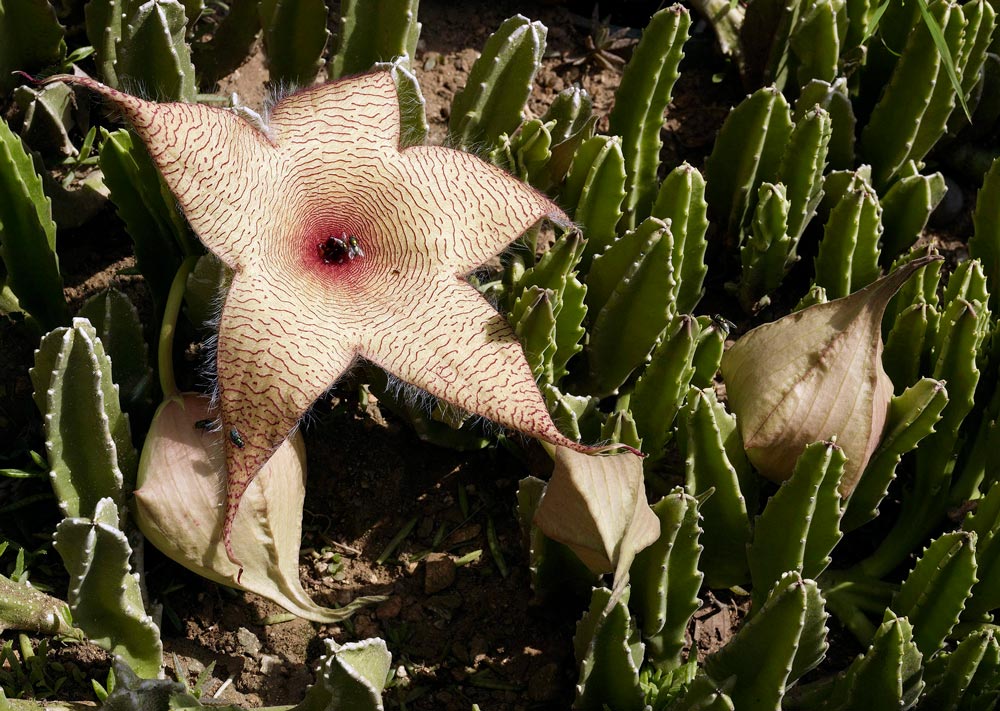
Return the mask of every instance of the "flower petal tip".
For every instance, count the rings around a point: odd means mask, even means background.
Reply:
[[[624,450],[644,460],[648,455],[637,448],[626,444],[618,443],[602,447],[602,451]]]
[[[630,453],[641,459],[645,459],[648,455],[637,448],[623,443],[614,443],[592,446],[576,443],[570,448],[581,453],[591,455],[600,455],[610,453],[615,453],[619,454]]]
[[[544,215],[551,223],[565,230],[576,230],[576,225],[562,209],[552,203],[549,210]]]
[[[239,500],[233,505],[227,501],[227,508],[222,530],[222,541],[229,561],[238,568],[236,579],[237,585],[241,585],[241,583],[244,567],[243,563],[235,553],[232,541],[232,531],[237,512],[238,512]]]
[[[44,83],[48,83],[48,80],[43,80],[35,77],[23,71],[19,70],[15,70],[10,73],[13,76],[19,76],[25,79],[34,85],[38,85]]]

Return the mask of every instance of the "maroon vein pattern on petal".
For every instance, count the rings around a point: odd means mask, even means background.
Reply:
[[[293,429],[309,407],[351,364],[355,357],[353,326],[345,321],[328,319],[331,308],[316,308],[310,299],[314,294],[299,294],[294,282],[274,281],[273,275],[238,273],[232,282],[220,322],[217,358],[220,406],[229,476],[226,534],[238,507],[241,495],[262,466]]]
[[[402,151],[403,178],[394,183],[402,193],[399,208],[411,208],[417,218],[405,220],[404,224],[421,225],[421,230],[408,238],[416,244],[423,243],[432,260],[453,274],[466,275],[501,252],[515,239],[545,216],[558,224],[569,224],[569,218],[544,196],[507,173],[467,153],[439,147],[415,146]]]
[[[269,125],[274,134],[276,143],[282,148],[297,155],[304,146],[309,155],[318,160],[338,162],[346,152],[356,149],[375,149],[382,152],[399,150],[400,122],[396,85],[388,72],[376,72],[361,75],[305,89],[285,97],[275,106],[270,115]]]
[[[412,384],[452,404],[506,426],[572,449],[593,451],[563,436],[552,421],[517,338],[509,325],[472,286],[457,277],[442,275],[438,279],[399,290],[397,301],[384,304],[384,313],[361,334],[360,354]]]
[[[253,251],[252,246],[260,227],[275,210],[277,195],[267,187],[280,182],[278,163],[267,138],[246,120],[231,111],[194,104],[149,102],[113,89],[91,79],[80,77],[54,76],[47,81],[60,80],[89,87],[114,103],[124,114],[146,146],[192,227],[204,244],[232,268],[239,267]]]

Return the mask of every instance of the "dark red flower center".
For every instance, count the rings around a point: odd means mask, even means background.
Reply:
[[[364,255],[358,236],[342,233],[338,236],[332,235],[316,244],[319,258],[326,264],[342,264]]]

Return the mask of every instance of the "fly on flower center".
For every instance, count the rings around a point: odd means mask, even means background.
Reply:
[[[298,262],[305,270],[299,273],[309,282],[323,289],[337,289],[345,288],[355,292],[373,278],[372,270],[376,268],[381,248],[370,225],[349,215],[325,215],[321,213],[302,224],[300,235],[294,241]]]
[[[365,256],[358,236],[341,231],[340,235],[331,235],[317,243],[317,254],[323,263],[328,265],[335,264],[342,264]]]

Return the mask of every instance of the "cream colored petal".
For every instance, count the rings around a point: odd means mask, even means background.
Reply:
[[[281,165],[266,136],[242,117],[231,111],[197,104],[149,102],[113,89],[88,78],[60,75],[46,81],[60,80],[92,89],[113,104],[126,118],[143,141],[195,232],[206,246],[230,267],[237,268],[256,252],[255,244],[264,229],[278,220],[283,197],[273,186],[283,184]]]
[[[338,312],[335,299],[323,299],[295,280],[283,280],[280,274],[238,273],[234,278],[222,311],[216,357],[219,401],[229,476],[226,526],[224,532],[227,536],[244,490],[281,442],[286,438],[309,407],[350,365],[355,357],[356,328],[347,303]]]
[[[373,313],[374,317],[361,335],[360,354],[404,380],[454,405],[503,425],[550,442],[579,450],[594,450],[566,438],[557,430],[539,391],[520,344],[509,325],[472,286],[457,277],[440,276],[423,284],[413,283],[401,285]]]
[[[463,276],[505,249],[508,244],[545,216],[568,225],[568,218],[547,198],[500,169],[470,154],[445,148],[417,146],[398,152],[398,108],[395,85],[387,72],[364,75],[299,92],[281,101],[269,120],[285,170],[285,214],[296,216],[296,223],[272,226],[283,232],[267,239],[296,244],[303,232],[311,242],[342,233],[359,237],[365,253],[380,260],[384,270],[416,272],[441,269]]]
[[[540,193],[502,170],[468,153],[439,147],[417,146],[403,150],[400,176],[393,176],[392,187],[399,196],[396,207],[399,212],[398,223],[407,229],[404,238],[408,247],[427,255],[428,260],[457,275],[468,274],[501,252],[514,240],[543,218],[568,226],[569,218],[553,203]]]
[[[400,120],[396,85],[389,72],[372,72],[304,89],[284,97],[270,112],[268,124],[281,151],[296,160],[311,159],[326,165],[339,163],[350,150],[387,152],[399,150]]]

